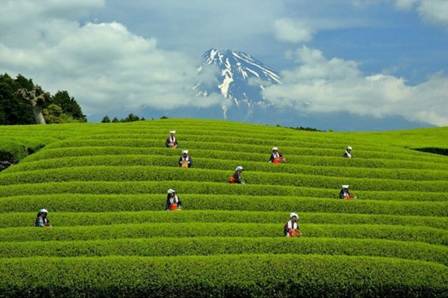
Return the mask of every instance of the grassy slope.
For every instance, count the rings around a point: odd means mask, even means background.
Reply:
[[[396,146],[401,146],[405,148],[422,148],[427,147],[448,148],[448,127],[441,127],[439,128],[427,128],[408,130],[403,130],[380,132],[357,132],[349,133],[349,135],[355,139],[363,138],[367,138],[371,141],[381,144],[383,143],[388,144],[392,144]],[[341,135],[346,133],[337,133]]]
[[[177,286],[187,295],[215,294],[220,295],[298,295],[317,296],[330,293],[342,295],[380,295],[410,296],[447,294],[448,265],[448,157],[415,151],[410,148],[434,147],[447,148],[448,128],[421,129],[406,131],[338,133],[303,132],[284,128],[206,120],[166,120],[119,124],[82,124],[0,127],[0,150],[12,152],[21,162],[0,174],[0,287],[6,295],[25,295],[34,288],[34,293],[75,296],[81,293],[100,295],[118,294],[138,295],[150,291],[156,295],[176,295],[169,276],[182,275],[187,280]],[[179,151],[163,149],[164,136],[169,129],[177,129],[182,146],[187,146],[193,154],[195,168],[187,171],[174,168]],[[282,226],[291,210],[301,214],[304,237],[300,239],[284,239],[281,235]],[[168,187],[178,188],[184,201],[185,210],[174,214],[161,211],[165,192]],[[54,229],[38,230],[31,227],[35,210],[44,206],[50,209]],[[245,166],[248,186],[228,185],[224,181],[238,163]],[[279,145],[291,163],[273,168],[266,160],[272,145]],[[350,183],[359,197],[355,202],[344,202],[336,199],[339,184]],[[355,160],[349,161],[340,157],[347,142],[354,147]],[[47,280],[41,281],[35,270],[45,263]],[[25,158],[27,148],[35,148],[46,145],[37,153]]]

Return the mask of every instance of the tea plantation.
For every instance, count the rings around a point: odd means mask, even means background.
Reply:
[[[0,127],[0,152],[21,161],[0,173],[0,297],[17,296],[102,296],[206,297],[217,296],[308,296],[312,297],[333,296],[448,296],[448,157],[414,150],[420,148],[448,148],[448,128],[372,133],[343,133],[298,131],[285,128],[220,121],[169,119],[121,124],[77,124]],[[291,212],[299,213],[302,238],[285,238],[282,230]],[[183,203],[183,210],[174,212],[163,211],[168,188],[176,189]],[[37,228],[33,226],[39,208],[48,208],[52,228]],[[239,164],[244,167],[245,185],[228,185],[227,178]],[[275,165],[267,162],[272,146],[279,146],[289,163]],[[189,149],[193,159],[193,168],[179,168],[177,162],[182,149]],[[349,184],[357,198],[351,201],[337,199],[341,184]],[[179,149],[166,149],[164,144],[168,131],[177,130]],[[353,159],[341,158],[347,144],[353,147]]]

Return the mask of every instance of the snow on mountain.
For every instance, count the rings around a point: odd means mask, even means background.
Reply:
[[[254,105],[263,103],[262,91],[264,87],[273,84],[279,84],[281,83],[279,74],[250,55],[240,51],[211,49],[202,54],[202,65],[198,70],[200,74],[204,72],[206,68],[212,67],[214,71],[210,74],[215,77],[207,79],[213,79],[213,83],[206,84],[202,82],[198,83],[194,88],[200,94],[204,96],[214,93],[221,94],[227,101],[224,100],[223,108],[225,113],[228,108],[229,102],[233,105],[239,108],[246,107],[250,109]]]

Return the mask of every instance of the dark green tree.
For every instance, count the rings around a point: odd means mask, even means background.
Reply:
[[[33,108],[30,102],[26,101],[17,94],[17,88],[18,86],[12,78],[6,74],[1,76],[0,77],[0,124],[5,124],[9,125],[14,124],[31,124],[35,123],[35,118],[33,112]]]
[[[65,122],[64,119],[64,114],[62,109],[59,105],[53,104],[51,104],[43,110],[43,114],[48,124],[49,123],[61,123]]]
[[[17,124],[26,124],[45,123],[45,121],[52,123],[58,123],[78,121],[86,121],[86,117],[82,112],[81,108],[72,96],[71,98],[67,91],[58,91],[53,97],[40,86],[34,84],[32,80],[27,78],[19,74],[15,79],[6,74],[0,75],[0,124],[6,124],[10,125]],[[45,110],[46,117],[42,114]],[[45,119],[47,116],[51,120]],[[61,108],[62,114],[59,111]]]
[[[106,115],[106,117],[105,115],[101,121],[103,123],[110,123],[111,122],[110,118]]]
[[[127,117],[122,120],[124,122],[131,122],[138,121],[140,120],[139,116],[135,115],[132,113],[130,113]]]
[[[86,121],[86,117],[82,112],[81,108],[74,98],[69,95],[68,91],[64,90],[62,91],[58,91],[52,98],[51,103],[60,106],[65,114],[67,114],[77,120]]]

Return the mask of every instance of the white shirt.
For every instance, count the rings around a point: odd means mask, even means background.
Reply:
[[[177,195],[176,195],[173,197],[169,198],[170,205],[171,204],[178,204],[179,200]]]
[[[289,220],[287,224],[287,228],[290,229],[298,229],[298,225],[297,222],[292,222],[292,220]]]

